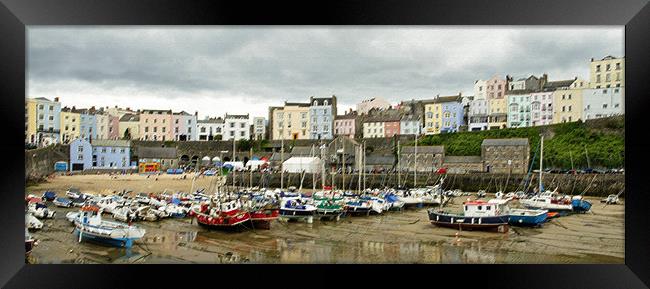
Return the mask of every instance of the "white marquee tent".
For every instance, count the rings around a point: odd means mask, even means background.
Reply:
[[[319,173],[321,170],[322,163],[320,159],[316,157],[291,157],[283,163],[282,167],[285,172],[292,173],[303,173],[301,172],[310,173]]]

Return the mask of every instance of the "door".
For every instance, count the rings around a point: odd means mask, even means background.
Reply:
[[[72,171],[78,171],[83,170],[84,165],[82,164],[84,163],[76,163],[72,164]]]

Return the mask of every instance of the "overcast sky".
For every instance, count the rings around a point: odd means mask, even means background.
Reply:
[[[268,116],[268,106],[280,106],[286,101],[307,101],[310,96],[325,97],[333,94],[338,97],[339,113],[365,98],[382,97],[395,104],[401,100],[430,98],[436,95],[464,94],[472,96],[474,80],[509,74],[518,77],[548,73],[550,81],[576,77],[588,79],[590,58],[601,58],[607,55],[624,56],[624,27],[599,26],[577,27],[483,27],[479,26],[325,27],[164,27],[108,27],[90,26],[82,28],[30,26],[28,30],[28,96],[53,98],[59,96],[64,106],[115,106],[138,108],[199,111],[199,117],[249,113],[254,116]]]

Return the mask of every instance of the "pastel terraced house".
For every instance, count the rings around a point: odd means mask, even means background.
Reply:
[[[464,125],[463,119],[464,113],[464,108],[462,104],[462,94],[451,96],[439,96],[432,100],[424,101],[425,117],[425,134],[429,135],[434,134],[455,132],[459,131],[460,126]]]
[[[172,110],[157,110],[145,109],[140,112],[139,116],[140,136],[140,140],[159,141],[174,140],[174,137],[172,127]]]
[[[30,98],[26,99],[25,110],[25,143],[35,144],[41,146],[45,146],[60,142],[60,117],[61,105],[57,96],[53,101],[43,97],[38,98]]]
[[[576,79],[569,87],[558,89],[553,92],[554,102],[553,123],[562,123],[583,120],[582,112],[583,110],[583,92],[589,87],[589,83],[587,81],[580,79]]]
[[[611,87],[609,88],[587,89],[583,91],[583,96],[582,100],[583,104],[583,116],[584,120],[614,116],[623,114],[625,112],[624,105],[624,87]]]
[[[309,115],[311,103],[293,103],[285,102],[284,106],[280,107],[269,107],[269,128],[271,129],[270,134],[273,140],[278,140],[283,139],[287,140],[300,139],[309,139],[310,135],[309,131],[310,127],[310,119]]]
[[[332,139],[334,134],[334,118],[337,113],[337,102],[336,95],[328,98],[320,98],[310,97],[309,117],[311,118],[310,125],[311,128],[310,133],[310,139]]]
[[[356,134],[356,121],[357,113],[349,113],[344,115],[336,115],[334,122],[334,132],[336,136],[346,136],[352,138],[354,138]]]
[[[609,55],[599,60],[594,60],[592,57],[590,64],[590,88],[600,88],[621,87],[625,87],[625,57],[619,58]]]

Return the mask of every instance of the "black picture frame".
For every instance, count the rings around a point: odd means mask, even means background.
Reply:
[[[0,94],[3,102],[0,113],[6,138],[0,143],[4,164],[0,169],[2,199],[0,199],[1,260],[0,283],[5,288],[87,288],[157,287],[177,283],[185,287],[203,286],[216,287],[231,284],[286,286],[284,279],[288,275],[292,286],[329,286],[317,280],[327,274],[336,277],[331,282],[338,287],[385,285],[408,286],[406,282],[423,282],[422,286],[526,288],[646,288],[650,282],[650,244],[647,185],[644,168],[650,162],[646,150],[650,144],[645,137],[647,120],[643,117],[648,106],[650,66],[647,55],[650,51],[650,7],[647,0],[545,1],[534,0],[452,1],[351,1],[325,2],[271,1],[255,3],[231,1],[156,1],[112,0],[102,1],[80,0],[0,0]],[[279,25],[531,25],[625,25],[626,89],[626,150],[625,265],[432,265],[388,266],[285,265],[277,266],[247,265],[183,265],[143,265],[131,266],[109,265],[25,265],[22,236],[24,232],[23,205],[24,174],[21,166],[24,98],[26,90],[26,26],[31,25],[178,25]]]

